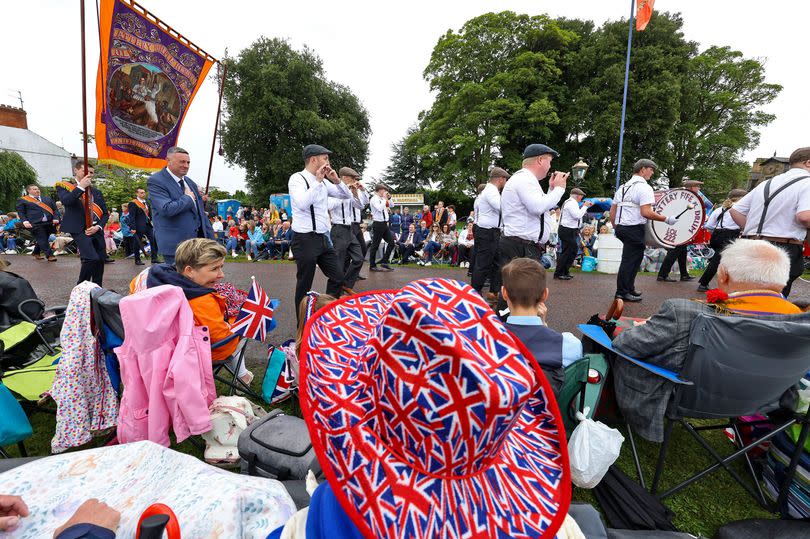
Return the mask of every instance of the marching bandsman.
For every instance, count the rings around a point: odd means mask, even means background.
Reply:
[[[364,260],[363,252],[360,243],[352,229],[353,211],[362,211],[365,205],[358,197],[358,191],[364,191],[358,180],[360,176],[356,171],[348,167],[342,167],[338,174],[342,182],[348,186],[352,195],[350,199],[329,197],[328,201],[330,216],[332,224],[330,235],[342,271],[345,275],[344,286],[352,289],[356,282]]]
[[[50,263],[57,260],[50,246],[49,237],[51,233],[55,232],[54,225],[59,224],[59,213],[53,199],[41,194],[40,189],[37,185],[31,184],[26,189],[27,194],[17,200],[16,209],[22,226],[31,231],[36,241],[36,245],[32,254],[36,260],[41,260],[45,256]]]
[[[363,236],[363,231],[360,226],[363,221],[363,212],[369,202],[369,194],[361,183],[357,181],[349,188],[357,195],[357,199],[362,207],[353,205],[352,210],[352,231],[361,247],[364,261],[368,246]],[[358,273],[357,279],[361,280],[367,279],[366,277]]]
[[[789,159],[790,170],[759,184],[738,202],[732,206],[731,213],[733,219],[743,229],[742,237],[752,239],[760,239],[768,241],[786,251],[791,259],[789,279],[782,293],[787,298],[791,290],[792,284],[803,272],[803,245],[810,227],[810,146],[794,150]]]
[[[336,171],[331,168],[329,156],[332,152],[323,146],[312,144],[303,148],[304,169],[291,175],[288,182],[288,188],[292,211],[292,228],[294,233],[291,247],[297,268],[295,297],[296,313],[302,300],[311,289],[316,267],[320,267],[328,280],[326,293],[334,297],[339,297],[344,283],[344,275],[335,250],[327,236],[330,226],[328,203],[328,197],[347,199],[353,198],[349,187],[341,181]]]
[[[475,201],[474,254],[471,285],[480,294],[488,278],[490,282],[490,300],[500,292],[500,273],[498,263],[498,245],[500,238],[502,224],[501,205],[501,192],[510,176],[507,171],[499,167],[493,167],[489,175],[489,182],[485,185]]]
[[[648,182],[658,167],[651,159],[640,159],[633,165],[633,177],[616,191],[609,215],[614,228],[616,237],[623,243],[623,248],[619,271],[617,277],[617,286],[616,297],[631,302],[638,302],[642,300],[641,293],[635,290],[635,279],[643,260],[645,245],[645,226],[648,219],[673,225],[678,219],[674,216],[666,217],[656,212],[651,208],[655,201],[654,191]]]
[[[723,203],[712,211],[704,227],[711,232],[710,246],[715,253],[709,261],[705,270],[699,281],[698,291],[703,292],[708,291],[708,285],[717,272],[721,258],[722,250],[729,244],[740,236],[741,231],[738,224],[731,217],[730,210],[733,205],[748,193],[742,189],[732,189]]]
[[[103,229],[109,217],[102,193],[92,186],[94,167],[88,164],[86,175],[84,162],[76,162],[73,169],[74,179],[56,184],[56,192],[65,209],[60,227],[61,231],[69,233],[80,253],[81,265],[78,283],[91,281],[101,286],[106,256],[105,244]],[[84,194],[88,189],[90,194],[91,225],[87,228],[85,217],[85,199]]]
[[[578,188],[571,189],[570,197],[562,204],[558,234],[562,244],[562,253],[558,259],[554,275],[554,279],[569,280],[574,277],[568,271],[576,258],[578,250],[578,236],[583,217],[592,203],[588,202],[579,207],[585,195],[584,191]]]
[[[375,186],[375,194],[372,196],[369,204],[372,212],[372,242],[369,255],[370,271],[391,271],[394,269],[389,266],[390,258],[394,248],[396,241],[389,227],[389,222],[391,204],[390,200],[391,196],[387,185],[380,183]],[[376,253],[382,240],[386,240],[386,248],[378,268],[376,257]]]
[[[134,238],[133,245],[135,265],[141,265],[145,264],[141,260],[141,252],[145,253],[142,239],[145,237],[148,241],[150,246],[150,254],[151,262],[154,264],[159,262],[157,244],[155,240],[151,215],[151,210],[146,198],[146,190],[139,188],[135,192],[136,196],[128,205],[128,213],[130,217],[130,227]]]
[[[669,277],[669,274],[676,260],[677,260],[679,268],[681,281],[691,281],[695,278],[688,274],[688,259],[687,261],[688,249],[687,244],[683,244],[668,250],[660,268],[657,278],[658,281],[675,282],[675,279]],[[703,200],[709,200],[699,191],[704,182],[688,179],[683,182],[683,187],[691,191],[697,195]]]

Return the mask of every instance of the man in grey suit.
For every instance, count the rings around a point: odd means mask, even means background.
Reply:
[[[622,331],[613,342],[614,347],[625,354],[679,373],[686,359],[692,322],[701,312],[719,315],[750,316],[769,315],[769,320],[806,320],[810,324],[810,313],[802,313],[798,307],[783,298],[781,291],[789,279],[790,261],[785,252],[765,241],[741,239],[734,242],[724,249],[718,271],[718,287],[729,297],[720,305],[681,299],[667,299],[662,305],[659,311],[644,324]],[[625,360],[617,359],[613,368],[617,402],[627,423],[643,437],[653,442],[663,442],[664,415],[674,389],[673,384]]]
[[[204,205],[207,200],[207,195],[200,195],[200,191],[196,183],[186,176],[190,166],[190,158],[187,151],[178,147],[172,147],[167,152],[167,167],[149,177],[147,184],[150,202],[153,212],[154,231],[159,251],[167,264],[174,264],[176,246],[183,241],[196,237],[214,239],[213,229],[205,211]]]

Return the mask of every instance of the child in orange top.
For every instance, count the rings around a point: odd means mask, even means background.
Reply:
[[[240,337],[232,333],[230,327],[231,320],[227,319],[226,300],[214,290],[213,286],[224,278],[223,268],[227,252],[223,246],[214,240],[201,238],[195,238],[182,242],[176,249],[174,266],[167,264],[156,264],[134,278],[130,284],[130,292],[134,293],[141,289],[164,285],[179,286],[183,291],[194,314],[195,325],[208,327],[211,338],[212,360],[223,360],[233,355],[239,345]],[[244,361],[237,376],[249,384],[253,377],[252,373],[244,368]]]

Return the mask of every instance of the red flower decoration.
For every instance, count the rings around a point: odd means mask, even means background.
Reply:
[[[706,291],[707,302],[714,304],[718,303],[723,302],[729,299],[728,294],[724,291],[718,288],[714,289]]]

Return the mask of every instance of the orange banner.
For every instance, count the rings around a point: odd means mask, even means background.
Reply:
[[[131,0],[100,0],[100,33],[101,51],[96,90],[97,111],[96,116],[95,139],[99,162],[131,168],[158,170],[165,166],[166,152],[171,146],[176,146],[181,126],[190,105],[211,67],[216,60]]]
[[[636,17],[636,30],[641,32],[645,30],[651,18],[653,12],[654,0],[638,0],[638,3]]]

